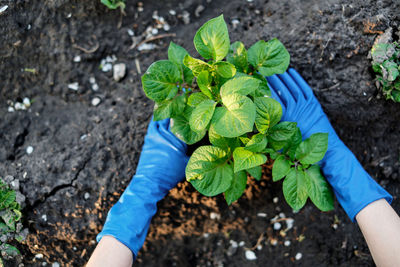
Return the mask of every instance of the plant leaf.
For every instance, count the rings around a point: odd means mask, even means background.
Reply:
[[[323,176],[318,165],[314,165],[305,171],[305,175],[307,186],[307,191],[310,198],[313,203],[322,211],[329,211],[334,209],[334,196],[330,186],[326,180]]]
[[[217,17],[210,20],[203,25],[196,33],[194,39],[194,45],[196,49],[201,56],[206,59],[213,59],[220,62],[223,58],[227,55],[229,48],[230,41],[227,26],[224,20],[223,15]]]
[[[199,141],[205,136],[206,132],[206,130],[200,131],[198,132],[194,131],[190,128],[189,121],[193,108],[186,106],[184,113],[174,118],[172,118],[170,123],[171,131],[174,135],[187,144],[193,144]]]
[[[257,97],[254,99],[254,103],[256,106],[256,115],[255,122],[257,130],[262,133],[266,133],[268,130],[270,128],[277,124],[281,119],[282,115],[282,108],[279,102],[269,97]]]
[[[190,158],[186,168],[186,177],[197,190],[204,195],[209,196],[214,196],[226,191],[231,185],[233,177],[233,167],[227,163],[228,159],[228,155],[226,151],[220,148],[211,146],[201,146],[195,150]]]
[[[207,128],[208,125],[214,113],[215,108],[217,103],[215,101],[211,100],[205,100],[199,104],[193,111],[190,118],[189,123],[192,130],[197,132],[202,131]]]
[[[290,169],[291,165],[289,161],[286,159],[284,155],[279,155],[274,162],[272,170],[272,177],[274,182],[278,181],[285,177],[288,173]]]
[[[229,80],[223,84],[220,90],[221,97],[223,97],[232,94],[237,94],[245,96],[254,92],[260,84],[261,82],[257,79],[253,78],[249,76],[242,76],[240,77],[236,77],[232,79]]]
[[[236,94],[231,94],[222,98],[222,101],[225,106],[216,108],[211,122],[217,134],[226,137],[237,137],[253,130],[253,126],[255,119],[255,106],[251,100],[247,97]]]
[[[156,103],[154,107],[154,120],[157,121],[178,116],[179,115],[184,111],[185,105],[185,97],[184,95],[180,95],[171,100],[165,100],[159,103]]]
[[[236,173],[235,172],[231,185],[227,191],[225,191],[224,195],[228,205],[230,205],[234,202],[239,199],[244,192],[246,188],[247,180],[247,176],[245,171],[241,171]]]
[[[238,71],[246,73],[248,72],[247,52],[243,43],[238,41],[236,41],[230,45],[230,49],[229,49],[227,57],[227,61],[231,63],[235,66]]]
[[[188,54],[187,50],[171,41],[168,50],[168,58],[169,60],[177,65],[181,72],[183,72],[184,78],[187,83],[191,84],[194,77],[194,76],[191,70],[183,64],[184,57]]]
[[[291,168],[289,172],[283,182],[283,193],[286,200],[290,207],[295,210],[300,210],[304,206],[306,202],[308,197],[307,192],[307,188],[305,178],[303,172],[295,169],[296,168]]]
[[[267,140],[266,136],[260,133],[252,136],[250,140],[246,144],[246,150],[248,150],[254,152],[260,152],[264,150],[267,145]]]
[[[277,39],[275,38],[267,42],[261,40],[257,42],[249,48],[248,55],[248,59],[250,64],[264,76],[270,76],[274,74],[281,74],[285,72],[289,65],[290,60],[290,56],[288,52],[282,43]]]
[[[183,62],[186,67],[187,67],[192,71],[193,75],[197,77],[202,71],[209,71],[211,70],[211,66],[207,63],[199,59],[194,58],[188,55],[187,54],[184,58]]]
[[[268,85],[268,83],[265,77],[265,76],[262,75],[258,73],[253,73],[252,77],[259,79],[261,82],[259,86],[255,92],[255,93],[254,97],[263,96],[263,97],[267,96],[271,97],[271,91]]]
[[[246,170],[250,175],[258,181],[260,181],[262,176],[262,168],[261,166],[257,166]]]
[[[242,147],[239,147],[234,150],[233,154],[234,164],[234,171],[235,173],[239,171],[249,169],[263,164],[267,161],[267,157],[263,154],[259,153],[255,153],[246,149]]]
[[[281,122],[270,129],[270,133],[268,137],[268,142],[272,147],[275,151],[282,149],[292,137],[295,133],[297,130],[297,123],[295,122],[290,122],[284,121],[286,122]]]
[[[228,79],[233,77],[236,73],[236,69],[234,65],[227,62],[221,61],[214,64],[216,71],[216,73],[222,77],[222,78],[226,78]]]
[[[13,190],[2,190],[0,196],[0,210],[2,210],[10,207],[11,204],[15,201],[16,197],[16,192]]]
[[[212,77],[210,76],[208,71],[201,71],[197,77],[197,83],[200,89],[203,93],[203,94],[207,96],[208,98],[213,99],[212,91],[212,87],[211,85],[212,81]]]
[[[328,133],[315,133],[308,138],[299,145],[296,150],[295,157],[298,160],[303,164],[313,164],[323,159],[328,147]]]
[[[178,68],[175,64],[168,60],[163,60],[152,63],[150,66],[142,77],[142,85],[145,93],[147,97],[157,102],[172,98],[176,95],[178,91],[177,84],[181,79],[180,72]]]
[[[211,124],[208,131],[209,139],[210,143],[214,145],[215,146],[222,148],[226,150],[231,150],[232,152],[235,148],[240,146],[240,140],[239,142],[238,138],[228,138],[217,134],[214,129],[212,124]]]
[[[201,92],[195,92],[189,96],[187,104],[192,107],[196,107],[199,104],[205,100],[208,100],[209,98]]]

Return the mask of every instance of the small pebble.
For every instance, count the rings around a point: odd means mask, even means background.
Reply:
[[[296,260],[300,260],[302,257],[302,252],[301,254],[300,252],[296,254],[295,257]]]
[[[75,246],[73,246],[73,250],[76,251],[77,251],[77,247]]]
[[[262,245],[258,245],[257,248],[257,250],[262,250]]]
[[[240,241],[239,244],[240,247],[242,247],[246,244],[245,243],[244,241]]]
[[[184,23],[185,24],[189,24],[190,22],[190,13],[185,10],[184,12],[183,10],[182,19]]]
[[[271,243],[272,246],[276,246],[278,244],[278,240],[276,239],[271,239],[270,243]]]
[[[101,100],[99,97],[96,97],[92,99],[91,104],[94,106],[98,106],[100,104]]]
[[[213,220],[219,220],[221,218],[220,214],[213,212],[210,213],[210,218]]]
[[[170,29],[170,25],[166,23],[164,24],[163,25],[163,30],[165,31],[169,31]]]
[[[231,21],[233,28],[236,28],[237,26],[240,22],[238,19],[234,19]]]
[[[279,199],[278,197],[274,197],[273,199],[273,203],[276,203],[274,204],[278,203]]]
[[[90,83],[93,84],[97,81],[96,80],[95,77],[90,77],[89,80]]]
[[[284,244],[286,247],[290,246],[291,242],[292,241],[286,240],[284,243]]]
[[[39,253],[35,255],[35,258],[38,259],[43,259],[43,254]]]
[[[79,83],[78,82],[75,82],[68,84],[68,87],[69,89],[77,91],[79,88]]]
[[[204,12],[205,7],[202,5],[201,5],[197,6],[197,7],[194,12],[194,13],[196,17],[200,17],[200,14],[203,10]]]
[[[47,222],[47,215],[45,214],[44,213],[41,217],[43,221]]]
[[[120,64],[115,64],[113,67],[113,76],[114,80],[118,82],[119,81],[123,78],[125,77],[126,71],[126,65],[123,63],[118,63]]]
[[[81,140],[83,140],[87,138],[87,135],[85,134],[81,136],[80,139]]]
[[[19,190],[20,184],[19,185],[19,180],[15,180],[11,182],[10,185],[13,190]]]
[[[90,198],[90,193],[86,192],[84,194],[84,199],[86,200]]]
[[[333,224],[332,226],[334,230],[335,228],[335,231],[338,227],[338,225],[337,224]]]
[[[1,7],[0,10],[0,14],[7,10],[8,9],[8,5],[5,5]]]
[[[237,248],[238,247],[238,243],[236,241],[232,240],[230,240],[230,243],[232,247]]]
[[[42,262],[41,266],[42,265],[43,266],[47,266],[47,262]]]
[[[209,233],[204,233],[203,236],[204,238],[208,238],[209,237]]]
[[[128,29],[127,31],[129,36],[134,36],[134,31],[132,29]]]
[[[267,214],[265,213],[257,213],[258,218],[259,217],[263,217],[263,218],[267,217]]]
[[[273,227],[275,231],[276,230],[280,230],[281,228],[281,224],[279,222],[275,222]]]
[[[247,260],[255,260],[257,259],[256,255],[253,251],[249,250],[248,249],[245,253],[245,256]]]
[[[18,110],[26,110],[26,109],[25,105],[19,102],[16,102],[14,106],[15,109]]]
[[[295,219],[289,218],[286,220],[287,228],[288,231],[290,229],[293,228],[294,220]]]
[[[112,68],[112,64],[110,63],[103,63],[105,64],[101,64],[101,69],[103,72],[107,72],[111,70]]]
[[[169,10],[169,14],[173,16],[177,15],[176,14],[176,11],[174,10]]]
[[[81,56],[77,55],[79,56],[75,56],[73,60],[73,61],[77,63],[81,62]]]
[[[25,97],[23,100],[23,103],[27,109],[28,108],[31,106],[31,102],[29,98]]]
[[[286,218],[286,216],[282,211],[280,214],[279,212],[279,217],[282,218]]]
[[[147,50],[151,50],[155,48],[156,46],[155,44],[151,43],[145,43],[143,44],[142,44],[137,48],[139,52],[140,51]]]
[[[31,154],[33,151],[34,150],[32,146],[28,146],[26,149],[26,153],[29,154]]]
[[[8,112],[12,113],[13,112],[16,110],[12,107],[8,107]]]
[[[60,264],[58,262],[54,262],[52,265],[52,267],[60,267]]]
[[[67,14],[67,18],[71,18],[72,17],[72,13],[68,13],[70,14]]]
[[[95,84],[92,84],[92,89],[93,91],[97,91],[99,88],[98,84],[97,83],[93,83]]]

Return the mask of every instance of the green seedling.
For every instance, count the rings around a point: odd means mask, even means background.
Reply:
[[[1,253],[0,258],[0,266],[3,266],[3,259],[9,259],[16,256],[20,254],[17,248],[8,243],[14,239],[20,242],[23,238],[19,234],[20,230],[21,232],[22,225],[17,225],[21,218],[21,208],[19,204],[16,200],[16,192],[8,187],[0,178],[0,249]]]
[[[101,3],[105,5],[110,9],[115,9],[120,8],[122,12],[125,8],[125,0],[101,0]]]
[[[266,163],[269,157],[275,160],[272,171],[273,181],[283,180],[283,191],[286,201],[294,210],[298,210],[304,206],[308,198],[321,210],[326,211],[333,209],[333,195],[330,187],[321,173],[319,166],[314,164],[323,159],[327,149],[328,141],[328,133],[316,133],[303,141],[300,131],[295,122],[281,122],[282,110],[280,103],[272,98],[265,76],[284,73],[288,67],[290,59],[289,53],[278,39],[273,39],[267,42],[261,40],[255,43],[247,50],[242,42],[230,43],[227,26],[222,15],[207,22],[195,33],[194,46],[204,60],[191,57],[183,47],[171,42],[168,51],[168,60],[161,60],[153,63],[142,77],[143,90],[149,98],[155,101],[154,112],[154,120],[171,119],[171,131],[180,139],[190,145],[195,144],[201,140],[206,141],[210,144],[198,147],[191,156],[186,169],[186,178],[199,192],[207,196],[215,196],[223,192],[228,205],[237,200],[243,193],[246,187],[248,174],[258,180],[262,177],[262,165]]]
[[[374,45],[371,51],[372,59],[372,67],[376,75],[376,79],[378,83],[378,86],[382,91],[386,99],[390,99],[396,102],[400,102],[400,44],[396,42],[392,43],[378,43]]]

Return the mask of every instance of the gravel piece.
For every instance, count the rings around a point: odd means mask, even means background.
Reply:
[[[189,24],[190,22],[190,14],[189,12],[185,10],[184,12],[183,10],[182,19],[185,25]]]
[[[84,194],[84,199],[86,200],[90,198],[90,193],[86,192]]]
[[[247,260],[255,260],[257,259],[256,255],[253,251],[249,250],[248,249],[245,253],[245,256]]]
[[[213,220],[219,220],[221,217],[221,215],[217,213],[213,212],[210,213],[210,218]]]
[[[297,260],[300,260],[302,257],[302,253],[298,252],[295,256],[296,261]]]
[[[290,246],[291,242],[292,241],[286,240],[284,243],[284,244],[286,247]]]
[[[276,230],[280,230],[281,228],[281,224],[279,222],[275,222],[273,227],[275,231]]]
[[[0,10],[0,14],[4,12],[8,9],[8,5],[5,5],[1,7]]]
[[[267,214],[265,213],[257,213],[258,218],[259,217],[266,218],[267,216]]]
[[[32,146],[28,146],[26,149],[26,153],[29,154],[31,154],[33,151],[34,150]]]
[[[72,90],[77,91],[79,88],[79,83],[78,82],[75,82],[68,84],[68,88]]]
[[[12,107],[10,105],[8,108],[8,112],[12,113],[13,112],[16,110]]]
[[[94,97],[91,102],[92,105],[94,106],[98,106],[100,104],[101,100],[99,97]]]
[[[274,197],[273,199],[273,203],[276,203],[274,204],[278,203],[279,199],[278,197]]]
[[[125,77],[126,73],[126,65],[123,63],[118,63],[120,64],[115,64],[113,67],[113,76],[114,80],[118,82],[123,78]]]
[[[77,55],[79,56],[75,56],[73,59],[74,62],[77,63],[81,62],[81,56]]]
[[[198,5],[195,10],[194,13],[196,17],[200,17],[200,14],[203,10],[204,12],[205,7],[202,5]]]

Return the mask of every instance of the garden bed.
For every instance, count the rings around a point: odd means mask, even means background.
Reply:
[[[56,0],[37,3],[22,1],[0,1],[0,6],[10,5],[1,15],[0,44],[0,177],[11,175],[20,182],[20,190],[26,197],[23,222],[30,232],[26,241],[20,246],[25,266],[42,266],[43,262],[77,266],[85,264],[95,246],[95,236],[100,231],[108,210],[115,203],[134,173],[153,105],[145,96],[141,87],[140,77],[153,61],[166,58],[168,44],[171,40],[187,48],[192,55],[195,51],[191,41],[197,28],[209,19],[223,13],[229,29],[231,41],[243,40],[247,47],[260,39],[268,40],[276,36],[286,47],[291,55],[291,64],[310,84],[338,134],[351,149],[370,174],[394,196],[393,206],[399,213],[400,207],[397,198],[399,194],[400,106],[381,97],[375,86],[374,77],[367,55],[376,37],[390,27],[399,32],[399,3],[368,1],[349,4],[345,1],[331,1],[329,5],[317,1],[202,1],[198,0],[184,1],[128,1],[124,17],[118,11],[110,11],[98,2]],[[295,214],[284,201],[280,183],[273,183],[266,174],[260,182],[251,182],[243,198],[228,208],[222,196],[210,198],[199,195],[189,183],[183,182],[158,204],[159,209],[151,225],[148,238],[134,265],[141,266],[272,266],[297,264],[304,266],[374,266],[365,242],[357,226],[351,222],[337,203],[334,212],[322,213],[310,204]],[[98,67],[108,55],[110,64],[125,63],[127,68],[126,76],[117,83],[113,78],[112,71],[104,72]],[[15,103],[26,97],[32,102],[28,110],[15,110]],[[245,256],[248,249],[253,251],[258,259],[250,261]],[[161,28],[145,34],[147,28],[161,23]],[[293,227],[285,231],[292,221]]]

